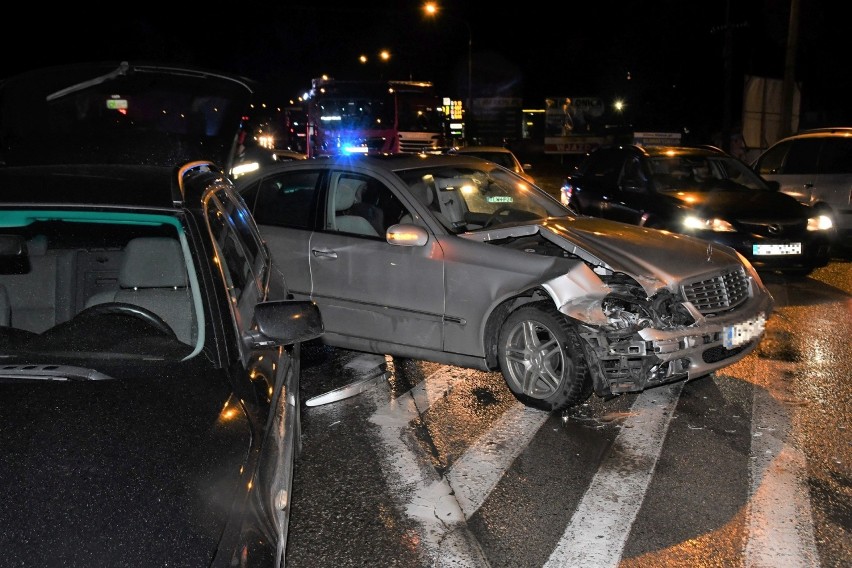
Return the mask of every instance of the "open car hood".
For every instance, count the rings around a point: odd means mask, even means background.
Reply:
[[[212,161],[225,168],[229,168],[241,120],[256,88],[250,79],[190,67],[108,62],[78,64],[34,70],[4,80],[0,86],[0,165],[87,164],[97,163],[171,166],[188,161],[202,159]]]

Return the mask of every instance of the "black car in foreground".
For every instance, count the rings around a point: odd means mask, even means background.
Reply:
[[[315,303],[292,300],[248,210],[224,174],[242,107],[253,91],[243,79],[199,70],[148,65],[100,64],[32,72],[0,84],[0,418],[0,547],[7,566],[280,566],[284,562],[294,460],[299,448],[300,343],[320,336],[323,324]]]
[[[748,259],[758,271],[777,271],[803,276],[828,263],[835,234],[831,218],[779,191],[777,183],[767,182],[749,169],[747,165],[718,149],[709,147],[650,146],[624,145],[594,149],[566,180],[561,193],[562,202],[583,214],[695,236],[732,247]]]

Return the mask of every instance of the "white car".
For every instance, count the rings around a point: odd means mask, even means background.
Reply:
[[[522,164],[513,152],[507,148],[499,146],[492,146],[470,145],[472,146],[456,147],[448,151],[448,154],[462,154],[475,156],[490,161],[507,168],[518,174],[530,183],[535,183],[535,179],[527,172],[532,168],[531,164],[527,163]]]
[[[766,180],[778,181],[781,191],[793,196],[801,202],[832,218],[840,243],[852,246],[852,127],[837,127],[807,130],[777,141],[759,156],[753,165],[753,169]]]

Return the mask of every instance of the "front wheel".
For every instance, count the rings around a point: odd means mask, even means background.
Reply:
[[[528,406],[548,411],[562,410],[583,402],[592,394],[591,379],[578,333],[568,320],[547,303],[537,303],[520,307],[506,319],[500,331],[498,349],[499,365],[510,390],[517,399]]]

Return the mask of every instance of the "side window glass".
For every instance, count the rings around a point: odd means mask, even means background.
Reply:
[[[780,173],[780,169],[793,142],[789,141],[780,143],[766,152],[757,165],[757,170],[760,175],[768,175]]]
[[[834,138],[825,140],[820,158],[819,174],[852,174],[852,139],[846,138]]]
[[[399,222],[406,212],[401,202],[384,184],[373,178],[346,172],[336,172],[331,177],[325,208],[326,215],[325,230],[384,239],[386,229],[391,225]]]
[[[788,154],[780,173],[789,175],[800,174],[816,174],[819,151],[823,141],[819,139],[803,139],[794,141]]]
[[[599,182],[608,185],[613,185],[616,183],[621,171],[623,156],[620,152],[612,150],[597,151],[593,156],[586,173],[587,177],[591,177],[595,179]]]
[[[637,157],[632,157],[626,161],[622,175],[621,183],[636,188],[641,187],[645,187],[647,183],[647,178],[642,169],[642,165],[640,161]]]
[[[253,208],[254,217],[258,224],[310,230],[314,228],[317,197],[319,193],[318,186],[320,171],[297,171],[269,177],[262,180],[256,188],[256,198]],[[255,188],[244,194],[247,201]]]
[[[255,259],[248,251],[246,245],[233,224],[227,210],[227,206],[219,199],[208,197],[205,202],[208,225],[217,248],[217,258],[238,325],[242,329],[248,329],[251,323],[254,307],[262,296],[258,278],[252,265]]]

